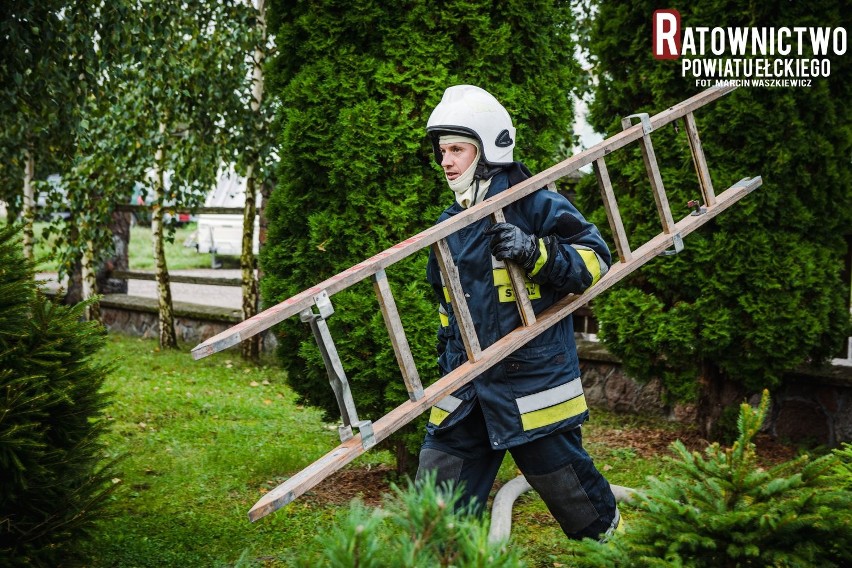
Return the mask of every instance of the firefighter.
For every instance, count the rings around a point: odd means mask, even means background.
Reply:
[[[436,482],[462,487],[461,505],[481,513],[507,449],[569,538],[605,538],[620,525],[620,517],[611,488],[583,447],[581,427],[589,415],[582,387],[572,321],[570,315],[432,407],[416,477],[421,480],[426,473],[435,470]],[[612,257],[597,228],[587,221],[564,196],[543,188],[503,209],[507,222],[494,224],[486,217],[446,237],[481,347],[485,349],[521,324],[505,262],[515,262],[526,273],[526,288],[536,314],[568,294],[580,294],[607,273]],[[516,132],[508,112],[490,93],[476,86],[459,85],[448,88],[429,118],[426,129],[439,164],[456,199],[437,219],[442,222],[532,176],[524,164],[512,160]],[[433,252],[427,266],[427,277],[439,301],[438,364],[444,375],[468,360],[451,301]]]

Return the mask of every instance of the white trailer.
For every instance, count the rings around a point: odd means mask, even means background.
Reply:
[[[215,255],[240,255],[242,250],[243,214],[213,214],[203,213],[198,216],[195,249],[200,253],[209,253],[214,255],[213,263],[215,267]],[[245,204],[245,193],[246,179],[229,170],[220,177],[217,186],[209,193],[205,203],[205,207],[243,208]],[[253,254],[259,254],[259,216],[255,216],[253,243]],[[258,194],[258,207],[260,207],[260,198]]]

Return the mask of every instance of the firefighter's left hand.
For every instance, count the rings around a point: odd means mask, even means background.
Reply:
[[[512,224],[505,223],[496,223],[486,230],[485,234],[491,236],[490,245],[492,255],[498,260],[509,260],[515,262],[528,272],[533,269],[540,254],[537,244],[537,239]]]

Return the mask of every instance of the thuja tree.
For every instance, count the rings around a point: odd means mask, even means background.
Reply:
[[[577,565],[586,566],[681,566],[704,567],[730,566],[847,566],[852,559],[852,493],[849,488],[852,463],[849,447],[815,459],[805,455],[766,469],[760,467],[753,439],[760,429],[769,407],[769,394],[765,390],[758,409],[742,404],[737,424],[739,437],[729,449],[713,443],[703,454],[688,451],[679,440],[673,444],[672,474],[665,479],[650,478],[650,488],[636,494],[636,506],[642,514],[631,517],[624,533],[616,534],[610,542],[600,544],[587,539],[578,550]]]
[[[832,355],[848,332],[849,315],[844,302],[850,291],[841,278],[846,249],[843,236],[850,226],[852,170],[849,159],[852,142],[850,58],[828,54],[832,75],[813,79],[809,88],[741,88],[696,113],[699,129],[717,193],[746,176],[762,175],[763,186],[707,227],[687,238],[684,252],[656,260],[596,302],[603,340],[636,378],[661,377],[673,399],[697,401],[704,432],[712,430],[723,408],[745,393],[778,385],[784,372],[808,361],[818,362]],[[700,91],[692,77],[681,77],[681,61],[655,61],[651,52],[653,2],[625,3],[598,1],[587,39],[597,81],[589,119],[597,129],[610,135],[620,130],[620,117],[636,112],[658,112]],[[722,0],[681,7],[682,26],[849,26],[849,14],[828,0],[804,5],[780,1],[757,4],[743,1]],[[631,243],[641,243],[661,230],[643,164],[637,153],[623,152],[606,158]],[[669,127],[652,135],[674,216],[678,219],[690,212],[685,203],[700,196],[684,131]],[[606,227],[601,207],[592,217]],[[810,56],[810,41],[805,42],[802,58]],[[793,44],[791,57],[797,57],[799,45]]]
[[[24,260],[16,225],[4,225],[0,232],[0,405],[0,565],[55,566],[72,562],[75,542],[84,537],[95,519],[103,514],[102,506],[111,490],[112,466],[102,461],[104,446],[98,439],[106,426],[103,410],[109,400],[101,389],[110,369],[93,358],[105,341],[105,330],[97,323],[80,321],[85,304],[72,307],[57,304],[40,294],[34,281],[33,264]]]
[[[266,208],[269,221],[267,243],[261,254],[263,300],[271,306],[429,227],[452,198],[433,160],[424,133],[427,118],[447,86],[463,83],[480,85],[491,91],[507,108],[517,122],[517,156],[534,169],[551,165],[560,143],[571,136],[572,110],[570,94],[579,82],[571,37],[573,16],[566,2],[450,1],[440,6],[421,0],[399,5],[365,1],[350,2],[342,9],[336,1],[292,2],[278,0],[270,3],[270,30],[275,36],[279,54],[271,64],[271,92],[281,105],[278,183]],[[332,297],[337,312],[328,320],[359,403],[359,417],[375,419],[407,397],[374,293],[366,284]],[[390,269],[388,274],[424,384],[436,377],[435,353],[436,307],[424,279],[426,252]],[[331,417],[338,412],[321,359],[306,326],[293,319],[278,327],[279,353],[292,385],[304,401],[323,407]]]

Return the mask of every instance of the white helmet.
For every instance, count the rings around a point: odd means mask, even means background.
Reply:
[[[507,165],[513,161],[513,150],[515,143],[515,131],[509,114],[496,98],[482,88],[470,85],[456,85],[446,89],[440,102],[432,112],[427,122],[426,130],[431,139],[436,160],[440,166],[442,159],[439,144],[439,136],[444,133],[462,134],[479,140],[482,151],[481,161],[490,166]]]

